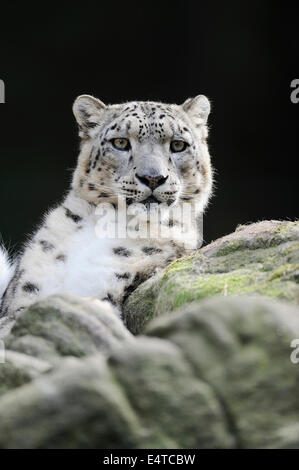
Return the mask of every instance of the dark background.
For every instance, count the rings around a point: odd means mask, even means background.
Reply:
[[[237,224],[264,219],[293,219],[297,217],[298,179],[297,169],[299,106],[290,102],[290,82],[298,76],[298,9],[292,4],[269,1],[231,2],[168,1],[152,2],[113,2],[76,3],[71,7],[42,4],[41,10],[30,11],[27,3],[22,7],[13,2],[1,15],[0,77],[6,83],[6,103],[0,106],[0,200],[1,206],[0,229],[5,243],[13,249],[17,249],[47,208],[61,199],[70,181],[70,170],[75,166],[78,150],[77,130],[71,111],[72,101],[81,93],[94,94],[107,104],[134,99],[180,103],[190,96],[205,94],[211,99],[213,107],[210,119],[210,150],[216,172],[216,192],[204,219],[204,238],[209,241],[234,230]]]

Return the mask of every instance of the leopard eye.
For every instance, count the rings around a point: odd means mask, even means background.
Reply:
[[[173,140],[170,144],[170,150],[173,152],[180,152],[184,151],[187,147],[188,146],[187,142],[186,142],[182,140]]]
[[[124,138],[115,138],[111,140],[112,145],[118,150],[124,151],[128,151],[131,147],[130,142],[128,139]]]

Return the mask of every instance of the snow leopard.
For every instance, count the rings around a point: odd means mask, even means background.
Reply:
[[[79,128],[80,149],[77,163],[68,192],[60,204],[46,213],[40,226],[30,237],[15,260],[11,264],[3,247],[0,251],[0,293],[1,303],[0,320],[10,319],[14,321],[24,309],[50,295],[65,292],[109,302],[120,316],[124,300],[141,282],[174,260],[195,248],[186,245],[186,239],[198,240],[198,226],[196,221],[206,207],[212,192],[213,172],[207,143],[208,129],[207,122],[210,111],[210,103],[207,97],[200,95],[188,99],[180,105],[148,101],[137,101],[108,105],[91,95],[81,95],[73,103],[73,112]],[[105,230],[98,230],[99,219],[103,221],[103,213],[109,220],[104,223],[116,228],[120,222],[120,203],[134,224],[134,231],[142,233],[133,237],[117,233],[106,235]],[[182,222],[172,214],[183,206],[192,208],[194,219],[188,229],[188,237],[179,230],[173,230],[163,237],[156,233],[160,225],[173,229]]]

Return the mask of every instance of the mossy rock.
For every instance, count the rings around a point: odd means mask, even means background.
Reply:
[[[104,449],[139,448],[299,448],[299,404],[298,395],[299,367],[290,360],[292,339],[299,336],[299,308],[289,303],[267,299],[260,296],[252,297],[219,297],[189,304],[168,315],[164,315],[151,322],[145,332],[147,336],[141,336],[128,342],[124,341],[111,348],[109,355],[98,352],[82,358],[62,358],[52,369],[38,374],[28,383],[21,383],[0,396],[0,448],[78,448],[100,448]],[[29,373],[34,375],[43,364],[31,364],[23,358],[10,358],[11,363],[24,363],[31,367]]]
[[[0,399],[0,449],[39,448],[108,448],[130,448],[135,445],[142,430],[137,418],[121,389],[119,388],[107,366],[105,358],[100,353],[86,359],[68,358],[61,360],[60,365],[53,373],[41,375],[33,381],[3,395]]]
[[[149,320],[167,312],[175,310],[185,304],[217,295],[222,296],[232,295],[257,294],[290,301],[299,305],[299,222],[264,221],[259,223],[238,227],[234,233],[219,239],[209,245],[198,250],[190,256],[182,258],[169,265],[166,269],[142,284],[133,292],[127,300],[124,307],[124,316],[127,327],[135,334],[142,332]]]
[[[7,393],[0,397],[0,448],[32,448],[36,449],[53,448],[93,448],[110,449],[133,448],[227,448],[235,446],[235,438],[227,428],[223,410],[210,386],[194,376],[192,369],[184,359],[179,348],[167,341],[141,337],[139,341],[121,345],[111,355],[109,361],[100,353],[81,359],[73,358],[63,359],[58,368],[51,373],[40,376],[30,383]]]
[[[21,386],[35,379],[39,375],[50,371],[52,368],[51,364],[46,361],[14,351],[6,350],[5,353],[5,362],[0,364],[0,396],[8,391]]]
[[[139,443],[138,447],[171,448],[227,448],[236,447],[237,443],[235,437],[227,425],[225,413],[212,387],[198,376],[194,374],[193,368],[186,360],[180,348],[166,339],[139,337],[135,342],[121,346],[113,352],[108,360],[110,367],[117,382],[125,393],[140,421],[148,433],[148,437]]]
[[[31,306],[16,319],[9,335],[5,334],[12,326],[5,323],[2,333],[6,349],[6,362],[0,366],[0,448],[218,448],[299,448],[299,403],[298,398],[299,366],[291,362],[291,342],[299,336],[299,222],[268,221],[237,228],[236,232],[220,239],[184,258],[178,260],[140,286],[129,296],[124,307],[124,317],[131,333],[113,312],[108,303],[69,295],[52,296]],[[144,332],[135,338],[132,333]]]
[[[82,357],[99,352],[106,354],[120,342],[132,340],[132,336],[114,312],[111,306],[106,302],[83,298],[68,294],[62,294],[49,297],[32,305],[18,317],[9,335],[5,339],[5,345],[9,349],[45,360],[49,360],[54,363],[59,361],[61,357],[66,356]]]
[[[195,376],[199,378],[210,386],[224,409],[228,426],[235,438],[238,448],[298,448],[299,444],[298,423],[299,419],[299,400],[298,396],[299,366],[291,360],[291,355],[294,350],[291,346],[293,340],[299,337],[299,307],[289,303],[273,300],[260,296],[230,297],[217,297],[189,304],[168,315],[164,315],[150,323],[146,330],[146,334],[156,338],[166,339],[180,348],[186,361],[191,365]],[[292,435],[291,430],[296,428],[296,433]]]

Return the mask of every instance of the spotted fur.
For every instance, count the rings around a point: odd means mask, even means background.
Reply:
[[[34,302],[49,295],[64,291],[108,301],[120,311],[125,297],[144,279],[151,275],[158,269],[188,251],[181,238],[161,239],[151,234],[146,240],[141,237],[133,240],[129,238],[99,239],[96,233],[97,217],[96,212],[101,203],[109,203],[112,210],[116,209],[119,201],[118,196],[122,196],[128,209],[136,210],[136,205],[143,207],[134,223],[136,232],[145,224],[144,213],[161,208],[175,208],[187,203],[195,207],[197,217],[202,213],[208,201],[212,187],[212,172],[207,143],[207,120],[210,109],[208,98],[200,95],[179,105],[150,102],[134,102],[106,106],[99,100],[87,95],[76,98],[73,109],[78,124],[81,141],[80,153],[70,189],[62,204],[49,212],[44,218],[44,222],[28,243],[18,259],[18,266],[4,294],[0,317],[13,317]],[[178,152],[173,149],[173,141],[184,141],[184,149]],[[116,148],[114,139],[123,139],[125,149]],[[173,218],[168,220],[169,226],[175,226],[180,223]],[[190,230],[197,237],[197,228],[194,224]],[[150,208],[148,200],[155,203],[154,209]]]

